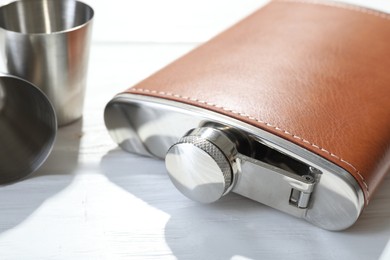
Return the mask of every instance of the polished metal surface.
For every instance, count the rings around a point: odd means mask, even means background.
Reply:
[[[203,127],[205,128],[195,129],[182,138],[168,150],[165,160],[167,171],[175,187],[188,197],[196,201],[204,203],[210,203],[216,201],[228,192],[233,182],[234,175],[233,171],[238,167],[234,167],[236,153],[234,144],[218,130],[210,127]]]
[[[201,148],[191,143],[180,143],[173,146],[168,152],[166,159],[166,166],[173,184],[186,196],[196,201],[204,203],[210,203],[216,201],[221,198],[230,184],[229,180],[226,179],[226,176],[231,175],[230,167],[226,159],[216,147],[206,141],[204,146],[213,147],[209,149],[214,154],[210,154]]]
[[[26,177],[40,167],[41,164],[45,161],[53,146],[57,130],[57,125],[55,113],[51,104],[47,98],[40,90],[30,83],[17,77],[6,75],[0,75],[0,185],[11,183]]]
[[[74,0],[29,0],[27,1],[17,1],[0,7],[0,47],[8,73],[25,79],[31,82],[41,89],[48,97],[54,106],[58,119],[59,125],[67,124],[81,117],[82,113],[85,92],[91,33],[94,13],[92,8],[85,4]]]
[[[240,155],[241,169],[238,181],[232,191],[252,199],[279,210],[298,217],[305,218],[309,208],[312,206],[311,203],[315,203],[311,200],[311,196],[316,187],[316,183],[315,179],[320,179],[321,175],[314,175],[312,179],[309,180],[305,178],[305,174],[310,172],[296,173],[290,170],[285,170],[280,167],[275,166],[260,160],[255,159]]]
[[[199,129],[210,126],[219,129],[223,129],[224,133],[234,133],[229,136],[238,151],[235,162],[237,171],[229,190],[306,220],[317,226],[331,230],[341,230],[349,227],[357,220],[364,206],[363,192],[355,179],[348,172],[329,161],[313,153],[284,139],[240,121],[208,110],[174,101],[138,95],[126,94],[120,94],[107,105],[105,112],[105,120],[106,126],[112,138],[124,149],[130,152],[163,158],[170,147],[176,143],[192,129]],[[218,165],[214,164],[212,171],[218,172]],[[211,162],[210,155],[206,153],[205,157]],[[185,171],[184,163],[179,163]],[[197,150],[192,146],[190,150],[202,151]],[[193,167],[202,167],[198,165]]]
[[[293,161],[289,158],[285,158],[282,163],[272,163],[271,160],[278,155],[274,152],[270,155],[267,147],[261,147],[263,155],[257,158],[252,158],[238,153],[233,140],[244,139],[236,136],[239,132],[231,132],[231,128],[227,127],[221,128],[219,124],[213,125],[209,123],[207,127],[203,127],[191,130],[168,150],[165,160],[168,173],[173,183],[184,195],[198,202],[208,203],[216,201],[232,189],[237,193],[298,217],[303,217],[309,205],[311,194],[314,189],[316,179],[320,178],[321,172],[302,164],[296,172],[289,167]],[[255,194],[248,193],[248,187],[255,185],[257,189]]]

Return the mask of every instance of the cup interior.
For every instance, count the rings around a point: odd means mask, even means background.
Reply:
[[[26,81],[12,76],[6,76],[2,75],[0,78],[0,185],[10,183],[24,178],[39,168],[46,159],[50,152],[54,143],[57,130],[56,116],[53,108],[51,104],[43,93],[33,85]]]
[[[67,31],[84,24],[91,20],[93,17],[94,13],[92,8],[84,3],[73,0],[22,0],[20,1],[13,2],[0,8],[0,27],[10,31],[27,34],[46,34]]]

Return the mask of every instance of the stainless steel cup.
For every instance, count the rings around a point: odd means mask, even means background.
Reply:
[[[76,120],[82,116],[83,105],[85,92],[90,42],[94,12],[90,6],[74,0],[24,0],[11,3],[0,8],[0,47],[6,62],[5,66],[9,74],[21,77],[31,82],[41,89],[47,95],[54,107],[57,115],[59,125],[64,125]]]
[[[56,116],[53,107],[43,92],[30,83],[20,78],[8,75],[0,74],[0,185],[10,183],[21,179],[38,169],[48,156],[53,146],[57,130]]]

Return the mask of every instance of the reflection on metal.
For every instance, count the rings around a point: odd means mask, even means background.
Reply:
[[[308,221],[325,229],[334,230],[345,229],[354,223],[360,214],[364,204],[363,193],[356,181],[349,173],[325,159],[281,138],[253,126],[220,114],[204,109],[177,102],[157,98],[128,94],[120,94],[107,105],[105,112],[105,122],[111,136],[122,148],[130,152],[162,158],[166,157],[166,164],[171,180],[180,191],[189,198],[202,202],[212,202],[231,191]]]
[[[83,107],[87,76],[90,44],[94,12],[91,7],[81,2],[73,0],[31,0],[27,1],[13,1],[8,4],[0,6],[0,53],[6,69],[8,73],[25,79],[41,89],[49,99],[55,109],[59,125],[64,125],[74,121],[82,116]]]
[[[57,124],[55,112],[50,102],[47,98],[40,90],[30,83],[20,78],[13,76],[0,74],[0,186],[18,181],[28,176],[40,167],[49,155],[54,144],[57,131]]]
[[[185,195],[193,200],[205,203],[213,202],[219,199],[230,191],[233,183],[234,178],[237,173],[236,161],[237,151],[234,143],[219,130],[211,127],[205,127],[203,128],[195,129],[191,131],[168,150],[165,160],[168,173],[174,185]],[[202,187],[201,191],[198,187]]]
[[[0,84],[0,112],[2,111],[5,105],[5,100],[6,96],[4,95],[6,95],[4,87],[3,88]]]

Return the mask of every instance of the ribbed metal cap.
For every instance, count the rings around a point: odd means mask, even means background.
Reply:
[[[165,159],[167,169],[170,177],[174,185],[186,196],[193,200],[204,203],[210,203],[218,200],[224,195],[232,183],[232,171],[231,164],[222,150],[209,140],[201,136],[185,136],[169,149]]]

